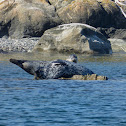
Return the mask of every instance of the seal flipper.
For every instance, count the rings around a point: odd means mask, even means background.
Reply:
[[[17,65],[22,68],[23,68],[23,63],[27,61],[26,60],[22,60],[10,59],[10,62]]]
[[[26,60],[22,60],[10,59],[10,62],[17,65],[18,66],[24,70],[28,73],[32,75],[34,75],[34,70],[35,72],[34,68],[35,69],[33,64],[31,64],[33,63]]]
[[[34,74],[34,80],[40,80],[39,76],[38,78],[36,71]]]
[[[46,77],[44,75],[44,67],[38,67],[36,71],[34,73],[34,79],[36,80],[45,79]]]

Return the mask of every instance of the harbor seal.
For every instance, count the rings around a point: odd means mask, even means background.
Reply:
[[[32,75],[35,75],[36,74],[36,70],[37,72],[39,68],[43,68],[49,65],[52,61],[34,61],[24,60],[10,59],[10,62],[14,64],[15,64],[20,67],[28,73]],[[74,54],[70,55],[66,60],[68,61],[77,63],[78,60],[76,55]]]
[[[35,79],[53,79],[66,78],[70,78],[74,76],[72,75],[81,75],[94,74],[94,72],[93,72],[87,68],[78,64],[74,62],[70,62],[66,60],[62,60],[58,59],[59,60],[55,60],[47,64],[43,67],[39,67],[37,71],[35,71]]]

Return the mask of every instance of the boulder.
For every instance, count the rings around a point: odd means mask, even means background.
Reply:
[[[65,2],[66,0],[60,0],[61,6],[58,6],[59,4],[58,0],[54,0],[56,1],[52,4],[57,8],[57,12],[61,20],[65,23],[82,23],[90,25],[96,27],[102,27],[107,28],[111,27],[120,28],[126,28],[126,21],[124,16],[120,10],[120,9],[113,1],[109,0],[69,0],[66,2]],[[53,0],[49,0],[51,1]],[[64,5],[65,3],[65,7]]]
[[[121,7],[124,13],[126,14],[126,6],[124,6],[122,5]],[[126,4],[126,3],[125,2],[125,4]]]
[[[126,29],[117,29],[112,27],[110,28],[103,28],[99,27],[96,29],[100,32],[107,38],[121,39],[126,39]]]
[[[126,29],[116,29],[112,27],[113,28],[97,28],[98,32],[99,31],[103,34],[104,34],[105,37],[107,37],[111,44],[111,45],[113,52],[126,52]]]
[[[56,9],[57,10],[62,8],[66,6],[72,2],[74,0],[49,0],[50,4],[54,6]]]
[[[126,28],[126,21],[124,16],[120,10],[120,9],[113,1],[109,0],[3,0],[1,1],[0,2],[0,37],[6,36],[9,37],[13,38],[34,37],[41,37],[45,30],[46,30],[59,25],[61,24],[72,23],[81,23],[90,25],[94,27],[101,27],[108,28],[112,27],[117,28]]]
[[[7,36],[11,37],[12,38],[32,37],[40,37],[46,29],[56,26],[61,23],[61,22],[55,11],[55,10],[54,6],[50,5],[46,0],[5,0],[2,2],[0,2],[0,37]]]
[[[118,28],[126,28],[126,22],[125,18],[121,12],[119,8],[113,1],[109,0],[4,0],[0,1],[0,37],[22,38],[25,37],[41,37],[45,30],[52,28],[61,24],[70,23],[79,23],[88,24],[94,27],[103,27],[107,28],[111,27]]]
[[[70,23],[72,24],[68,24],[60,25],[54,28],[47,30],[40,39],[38,43],[34,48],[33,51],[56,51],[60,52],[79,53],[97,53],[108,54],[112,52],[111,47],[111,45],[109,41],[99,32],[97,32],[97,29],[88,25],[84,24],[76,23]]]
[[[112,48],[113,52],[126,52],[126,39],[114,39],[110,38],[109,40],[111,43]]]

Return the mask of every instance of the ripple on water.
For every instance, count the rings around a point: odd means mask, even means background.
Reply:
[[[109,81],[87,81],[57,80],[46,80],[42,81],[30,80],[26,81],[18,80],[17,83],[10,83],[12,84],[7,86],[3,84],[0,88],[5,90],[1,92],[0,99],[1,99],[0,104],[0,119],[2,124],[19,125],[38,125],[42,124],[45,125],[51,125],[53,124],[57,126],[60,125],[85,125],[83,124],[90,125],[116,125],[120,124],[125,123],[125,114],[126,114],[125,110],[126,100],[124,92],[126,91],[126,85],[125,81],[120,81],[118,82],[113,80]]]
[[[126,103],[126,99],[125,95],[126,89],[126,77],[125,70],[126,66],[125,62],[99,62],[95,61],[91,62],[87,62],[80,63],[85,65],[91,69],[99,74],[107,75],[110,79],[107,81],[98,81],[66,80],[33,80],[33,77],[25,72],[21,69],[14,65],[7,62],[1,62],[0,65],[0,125],[25,125],[31,126],[35,125],[50,126],[50,125],[57,126],[64,126],[68,125],[77,126],[88,126],[86,125],[97,126],[111,125],[117,126],[122,125],[120,126],[126,125],[126,107],[125,109]]]

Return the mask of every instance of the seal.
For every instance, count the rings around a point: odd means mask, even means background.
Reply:
[[[72,75],[88,75],[86,74],[90,75],[95,73],[93,72],[87,68],[78,64],[74,62],[70,62],[66,60],[62,60],[58,59],[59,60],[55,60],[49,63],[43,67],[39,67],[37,71],[35,71],[35,79],[53,79],[66,78],[70,78],[74,76]]]
[[[58,59],[53,61],[34,61],[24,60],[10,59],[10,62],[14,64],[15,64],[20,67],[28,73],[34,75],[35,77],[35,79],[53,79],[66,78],[70,78],[74,75],[80,75],[95,74],[92,71],[85,67],[78,64],[77,63],[78,60],[76,55],[74,54],[71,55],[65,60]]]
[[[34,61],[24,60],[10,59],[10,62],[14,64],[15,64],[20,67],[28,73],[32,75],[35,75],[36,74],[36,70],[37,72],[39,68],[43,68],[49,65],[52,61]],[[74,54],[70,55],[66,60],[68,61],[77,63],[78,60],[76,55]]]

